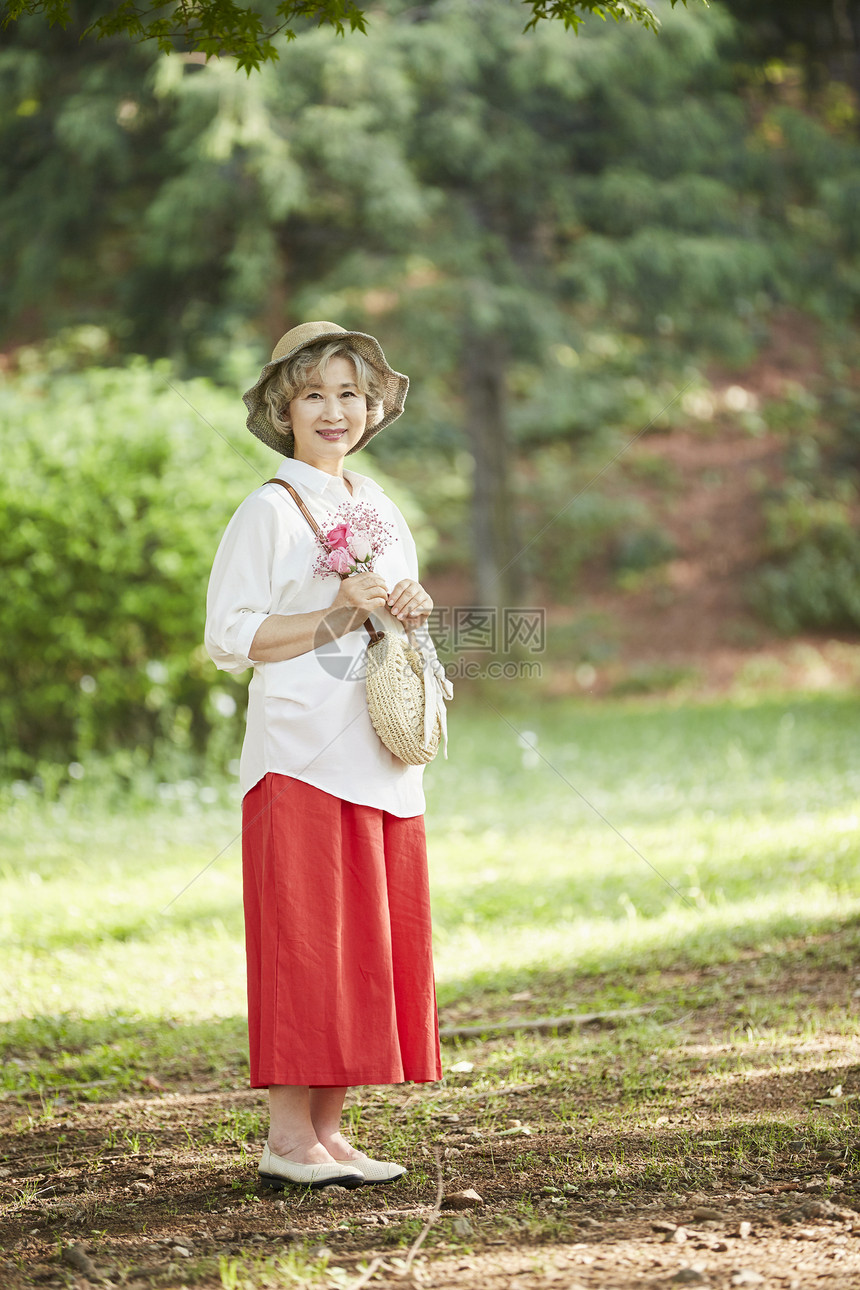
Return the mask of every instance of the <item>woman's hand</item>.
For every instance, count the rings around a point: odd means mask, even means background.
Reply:
[[[409,579],[404,579],[397,583],[387,598],[387,606],[392,615],[400,621],[407,631],[422,627],[426,622],[433,608],[433,602],[419,582]]]
[[[377,612],[384,607],[388,598],[387,586],[378,574],[371,572],[355,574],[342,580],[332,609],[350,608],[360,615],[362,620],[368,617],[370,613]]]

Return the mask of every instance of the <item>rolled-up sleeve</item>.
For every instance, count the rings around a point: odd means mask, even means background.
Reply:
[[[273,610],[272,566],[278,537],[276,517],[271,506],[266,504],[258,494],[253,494],[240,505],[227,527],[217,550],[209,581],[204,641],[208,654],[219,669],[238,674],[255,665],[249,653],[254,638],[261,624]]]

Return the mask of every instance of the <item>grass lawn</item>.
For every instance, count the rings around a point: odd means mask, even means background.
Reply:
[[[443,1021],[455,1025],[639,1006],[654,1009],[611,1028],[462,1040],[444,1045],[446,1080],[436,1089],[367,1091],[350,1111],[358,1134],[370,1145],[400,1151],[409,1160],[411,1216],[386,1220],[387,1238],[373,1248],[408,1246],[436,1189],[430,1143],[439,1145],[447,1184],[479,1185],[497,1198],[482,1238],[473,1220],[440,1220],[426,1247],[441,1269],[446,1251],[574,1241],[572,1204],[585,1199],[594,1224],[653,1204],[690,1204],[732,1178],[819,1177],[821,1152],[851,1170],[857,1140],[856,998],[860,997],[860,721],[850,694],[674,706],[654,699],[520,706],[514,695],[498,711],[478,698],[454,708],[450,758],[426,773],[439,995]],[[138,1162],[178,1153],[181,1132],[195,1171],[217,1168],[235,1214],[259,1208],[244,1152],[261,1139],[263,1098],[246,1090],[238,805],[232,785],[146,783],[119,797],[98,767],[58,800],[7,789],[4,837],[0,846],[0,1008],[9,1220],[14,1225],[15,1273],[26,1280],[26,1239],[45,1264],[37,1207],[55,1204],[46,1222],[52,1233],[101,1232],[115,1263],[117,1241],[138,1234],[130,1206],[111,1194],[82,1219],[63,1219],[58,1202],[39,1200],[14,1161],[35,1160],[40,1170],[50,1149],[56,1171],[96,1159]],[[331,1201],[320,1199],[296,1212],[285,1199],[296,1241],[292,1270],[264,1245],[255,1266],[242,1236],[184,1268],[183,1282],[240,1288],[247,1284],[348,1284],[347,1264],[371,1248],[356,1219],[333,1225]],[[164,1266],[141,1285],[180,1285]],[[832,1209],[838,1186],[828,1168],[823,1186]],[[191,1223],[172,1191],[177,1223]]]
[[[844,923],[860,913],[860,705],[851,697],[773,699],[757,705],[663,706],[651,703],[556,704],[537,711],[493,710],[477,701],[452,713],[452,753],[427,771],[428,815],[440,1003],[472,1002],[478,989],[503,999],[538,977],[604,975],[609,996],[627,997],[629,975],[651,966],[724,962],[743,950]],[[240,1018],[244,1007],[238,802],[229,786],[185,783],[104,806],[103,787],[82,782],[58,802],[8,795],[0,857],[0,1021],[21,1040],[28,1027],[87,1024],[102,1038],[124,1040],[135,1018],[193,1023]]]

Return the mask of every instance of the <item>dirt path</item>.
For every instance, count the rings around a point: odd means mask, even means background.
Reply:
[[[360,1138],[373,1151],[392,1144],[411,1172],[396,1188],[309,1194],[262,1192],[254,1181],[263,1120],[261,1095],[239,1087],[217,1088],[205,1072],[121,1099],[85,1103],[71,1093],[44,1106],[37,1097],[6,1097],[0,1113],[2,1288],[40,1286],[209,1287],[356,1286],[371,1259],[381,1260],[371,1285],[491,1288],[675,1286],[860,1287],[860,1062],[855,1015],[860,994],[855,932],[741,959],[724,967],[653,977],[639,983],[658,1011],[616,1030],[597,1026],[550,1037],[500,1038],[448,1053],[446,1066],[466,1058],[472,1069],[449,1073],[443,1086],[362,1091]],[[410,1248],[434,1207],[437,1151],[447,1200],[469,1189],[480,1195],[473,1209],[443,1209],[405,1280],[402,1274]],[[576,982],[577,1006],[587,1011],[590,982]],[[518,1015],[528,1006],[496,1000],[495,1011]]]

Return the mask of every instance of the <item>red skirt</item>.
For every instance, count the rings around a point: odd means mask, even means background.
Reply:
[[[441,1078],[425,836],[423,816],[400,818],[376,808],[350,803],[290,777],[269,772],[243,799],[243,869],[251,1086],[287,1085],[340,1086],[434,1081]]]

